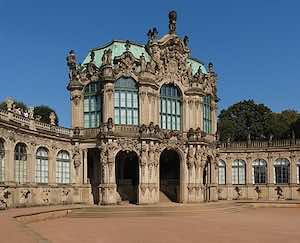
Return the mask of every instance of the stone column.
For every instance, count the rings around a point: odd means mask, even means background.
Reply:
[[[35,183],[35,176],[36,162],[34,154],[34,145],[31,145],[27,147],[27,169],[27,182],[30,183]]]
[[[212,103],[211,107],[212,107],[211,113],[212,117],[212,134],[215,134],[217,130],[217,105],[215,101],[213,99]]]
[[[188,183],[188,170],[186,162],[186,158],[184,157],[180,159],[183,161],[180,161],[180,189],[179,202],[183,203],[188,201],[188,189],[187,191]],[[184,156],[187,156],[185,155],[187,154],[183,153]]]
[[[148,124],[148,107],[147,96],[146,91],[142,88],[144,87],[140,87],[139,94],[139,123],[142,124]]]
[[[182,102],[182,127],[184,131],[187,131],[188,129],[189,124],[188,123],[188,109],[187,100],[185,97]]]
[[[53,148],[49,151],[48,158],[48,170],[49,168],[48,175],[48,184],[51,185],[55,185],[56,183],[56,150],[57,149]]]
[[[83,95],[81,90],[72,90],[70,96],[71,94],[71,103],[72,121],[72,128],[78,127],[82,127],[84,126],[83,122],[83,99],[84,101]]]
[[[226,157],[226,176],[227,192],[227,199],[230,200],[233,198],[233,193],[232,176],[232,161],[231,157]]]
[[[158,124],[160,127],[160,96],[157,94],[155,97],[155,124]]]
[[[296,155],[291,153],[290,158],[290,183],[293,184],[297,184],[297,166],[295,156]]]
[[[112,118],[114,121],[114,84],[112,83],[107,83],[104,85],[103,94],[103,121],[107,122],[108,118]]]
[[[273,157],[269,152],[267,159],[268,176],[267,180],[269,181],[267,182],[269,186],[268,189],[267,200],[272,200],[274,195],[274,189],[275,179],[274,170],[273,161]]]
[[[199,99],[200,99],[198,96],[195,102],[196,111],[195,116],[195,128],[201,127],[201,108]]]
[[[14,143],[11,141],[6,141],[8,142],[4,145],[8,147],[7,148],[4,160],[5,164],[5,174],[6,182],[9,184],[14,182],[15,181],[14,170],[15,172],[14,155]]]
[[[88,149],[84,149],[82,150],[83,156],[82,155],[83,159],[83,184],[87,184],[88,182],[88,160],[87,162],[88,154]]]
[[[100,200],[101,204],[107,205],[112,204],[116,204],[118,200],[117,195],[116,187],[115,168],[115,145],[110,139],[107,144],[102,144],[101,147],[100,160],[102,173],[103,173],[101,177],[101,184],[99,188]]]

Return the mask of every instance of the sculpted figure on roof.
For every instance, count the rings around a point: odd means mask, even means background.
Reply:
[[[67,64],[67,65],[69,68],[69,79],[72,80],[76,77],[77,73],[76,72],[76,55],[74,50],[71,50],[67,56],[66,58]]]
[[[112,51],[111,49],[107,49],[106,51],[105,49],[102,57],[102,65],[111,65],[112,63]]]
[[[176,11],[173,11],[169,12],[169,34],[175,34],[176,32],[176,25],[177,15]]]

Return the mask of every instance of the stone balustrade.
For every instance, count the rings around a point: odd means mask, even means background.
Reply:
[[[223,149],[235,149],[262,148],[281,147],[285,147],[300,146],[300,139],[298,139],[292,138],[294,139],[290,139],[270,140],[253,140],[249,141],[229,142],[224,142],[220,144],[220,148]]]
[[[11,122],[17,123],[22,127],[27,127],[31,130],[35,131],[39,130],[40,131],[50,132],[58,135],[59,136],[64,136],[71,137],[73,134],[72,129],[56,126],[55,126],[32,119],[28,118],[12,112],[9,112],[4,110],[0,110],[0,121]]]

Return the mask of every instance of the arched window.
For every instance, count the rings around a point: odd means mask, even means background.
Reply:
[[[274,169],[275,179],[274,183],[277,184],[285,184],[289,183],[289,170],[290,164],[288,159],[282,158],[278,158],[274,163]]]
[[[297,163],[297,184],[300,184],[300,159]]]
[[[218,164],[218,183],[219,185],[223,185],[226,184],[226,165],[224,161],[222,160],[220,160]]]
[[[41,148],[38,149],[36,155],[36,182],[39,183],[48,183],[48,152],[46,148],[41,147]]]
[[[5,154],[4,143],[2,139],[0,137],[0,182],[3,182],[4,180],[4,160]]]
[[[85,87],[84,92],[84,127],[87,128],[99,127],[100,123],[102,119],[101,112],[101,101],[99,92],[100,88],[100,86],[99,82],[92,82]]]
[[[66,151],[60,151],[57,156],[56,165],[56,182],[59,183],[70,183],[70,157],[68,152]]]
[[[181,106],[181,93],[180,91],[175,85],[171,84],[165,84],[161,87],[160,92],[160,99],[161,103],[160,108],[160,117],[161,127],[162,129],[179,130],[181,129],[181,113],[182,115]]]
[[[115,84],[114,101],[114,120],[115,124],[136,125],[140,124],[139,123],[139,116],[138,118],[139,111],[138,92],[138,88],[136,83],[133,79],[129,78],[119,78]]]
[[[25,183],[27,180],[27,154],[26,145],[22,143],[18,143],[15,147],[14,155],[15,161],[15,181],[18,183]]]
[[[266,183],[267,173],[267,164],[265,160],[261,159],[256,159],[252,164],[252,168],[253,184],[264,184]]]
[[[204,132],[209,134],[212,133],[212,117],[211,100],[211,96],[209,95],[203,97],[203,130]]]
[[[232,165],[232,184],[245,184],[246,180],[246,170],[245,161],[243,160],[237,159],[239,160],[235,160]]]

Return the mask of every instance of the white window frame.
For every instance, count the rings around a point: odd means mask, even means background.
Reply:
[[[71,179],[71,165],[70,156],[69,152],[62,150],[57,154],[56,163],[56,183],[61,184],[66,184],[70,183]]]
[[[219,160],[218,165],[218,184],[221,185],[225,185],[226,183],[226,164],[224,160]]]
[[[48,164],[49,164],[48,151],[46,148],[42,147],[39,147],[36,153],[36,170],[35,179],[36,183],[48,183],[48,175],[49,171]]]

